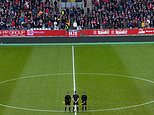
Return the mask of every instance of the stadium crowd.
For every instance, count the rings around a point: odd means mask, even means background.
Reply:
[[[101,15],[102,23],[103,28],[139,28],[150,27],[154,27],[154,0],[100,0],[100,2],[96,1],[98,0],[93,0],[93,4],[95,4],[94,15],[95,13],[95,19],[96,23],[100,23],[97,21],[97,17],[99,19],[98,13],[102,14]]]
[[[92,0],[93,5],[91,11],[88,7],[86,12],[81,8],[74,8],[76,7],[62,9],[60,12],[58,0],[0,0],[0,29],[29,29],[40,28],[57,29],[61,29],[76,28],[77,25],[83,29],[91,29],[106,28],[110,29],[125,28],[135,28],[154,27],[154,0]]]

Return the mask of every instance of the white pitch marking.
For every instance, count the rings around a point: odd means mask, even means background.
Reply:
[[[130,106],[118,107],[105,109],[89,110],[87,111],[90,112],[96,112],[111,111],[115,111],[119,110],[128,109],[139,107],[147,105],[154,103],[154,100],[151,101],[143,103]],[[59,76],[66,75],[70,75],[73,73],[57,73],[53,74],[48,74],[32,75],[23,77],[11,79],[9,80],[1,81],[0,84],[2,84],[18,80],[26,79],[31,78],[36,78],[43,77],[54,76],[61,75]],[[133,79],[135,79],[147,82],[154,84],[154,81],[143,78],[129,76],[127,75],[114,74],[100,73],[77,73],[75,74],[84,75],[103,75],[112,76],[123,77]],[[2,104],[0,104],[0,106],[13,109],[21,110],[30,111],[45,112],[54,112],[58,113],[59,112],[64,112],[61,110],[52,110],[34,109],[30,108],[18,107]]]
[[[76,91],[76,83],[75,70],[75,59],[74,50],[74,46],[72,46],[72,65],[73,71],[72,69],[73,75],[73,80],[74,92]],[[77,115],[77,106],[75,104],[74,110],[74,114]]]
[[[154,83],[154,81],[143,78],[135,77],[127,75],[114,74],[102,73],[76,73],[79,74],[91,75],[89,74],[94,75],[104,75],[111,76],[115,76],[120,77],[118,76],[122,77],[134,79],[140,80],[152,83],[153,85]]]
[[[12,109],[20,110],[29,111],[42,112],[47,112],[58,113],[65,112],[62,110],[53,110],[41,109],[27,108],[21,107],[17,107],[3,104],[0,104],[0,106],[1,106]]]
[[[76,91],[76,83],[75,70],[75,60],[74,56],[75,58],[74,53],[74,46],[72,46],[72,65],[73,71],[72,69],[73,75],[73,81],[74,91]]]
[[[55,73],[53,74],[43,74],[35,75],[31,75],[23,77],[21,77],[10,79],[3,81],[0,82],[0,84],[1,84],[13,81],[25,79],[32,78],[37,78],[45,76],[53,76],[51,77],[56,76],[60,75],[59,76],[65,75],[69,75],[73,73]]]
[[[86,112],[97,112],[112,111],[116,111],[121,110],[134,108],[143,106],[148,105],[154,103],[154,99],[153,101],[150,101],[145,103],[129,106],[119,107],[113,108],[103,109],[89,110]],[[12,109],[21,110],[28,111],[43,112],[48,112],[57,113],[61,113],[65,111],[62,110],[54,110],[40,109],[35,109],[29,108],[19,107],[11,106],[3,104],[0,104],[0,106]]]
[[[97,112],[110,111],[114,111],[121,110],[134,108],[147,105],[153,103],[154,103],[154,99],[153,101],[151,101],[144,103],[139,104],[130,106],[118,107],[105,109],[89,110],[88,112]]]

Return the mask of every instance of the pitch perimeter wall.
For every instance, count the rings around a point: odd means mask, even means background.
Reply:
[[[126,42],[154,42],[154,28],[146,28],[142,29],[122,29],[114,30],[110,29],[94,30],[79,30],[81,31],[73,30],[68,31],[62,30],[0,30],[0,44],[18,44],[41,43],[107,43]]]

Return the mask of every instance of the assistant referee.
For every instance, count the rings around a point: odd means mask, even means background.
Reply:
[[[69,112],[71,112],[71,106],[70,108],[71,101],[71,97],[69,93],[68,91],[67,94],[65,96],[65,113],[68,107],[69,108]]]
[[[81,97],[82,103],[82,112],[87,111],[87,96],[85,92],[84,91]]]

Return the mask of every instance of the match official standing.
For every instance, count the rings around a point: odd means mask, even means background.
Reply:
[[[82,103],[82,112],[87,111],[87,96],[85,92],[84,91],[81,97]]]
[[[78,102],[79,100],[79,94],[78,96],[77,91],[75,91],[73,97],[73,106],[74,104],[73,109],[73,113],[75,110],[76,109],[77,109],[77,112],[79,112]],[[75,107],[76,107],[76,108],[75,108]]]
[[[65,112],[66,112],[68,106],[69,108],[69,112],[71,112],[71,108],[70,105],[71,101],[71,97],[68,91],[67,94],[65,96]]]

